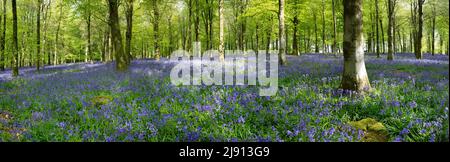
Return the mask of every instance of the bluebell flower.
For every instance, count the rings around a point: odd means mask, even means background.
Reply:
[[[237,121],[237,123],[245,123],[245,118],[242,116],[240,116]]]
[[[408,103],[410,104],[408,104],[410,108],[416,108],[417,107],[417,103],[414,101],[410,102]]]

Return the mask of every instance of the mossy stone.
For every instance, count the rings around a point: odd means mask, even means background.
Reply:
[[[362,141],[367,142],[387,142],[388,138],[388,135],[386,127],[380,122],[379,122],[374,119],[370,118],[366,118],[359,121],[354,121],[349,123],[350,125],[356,129],[364,131],[364,136],[362,137]]]
[[[113,98],[110,96],[95,96],[97,97],[93,97],[91,101],[93,106],[98,107],[104,105],[105,105],[111,102]]]

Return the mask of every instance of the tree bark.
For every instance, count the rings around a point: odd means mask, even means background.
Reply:
[[[315,38],[315,53],[319,53],[320,52],[319,49],[318,39],[318,35],[317,31],[318,33],[317,22],[317,16],[315,10],[314,12],[314,22]]]
[[[432,36],[431,41],[432,39],[431,44],[431,52],[434,57],[435,53],[435,35],[436,31],[435,33],[436,27],[436,8],[434,2],[432,6],[433,7],[432,12],[432,27],[431,38]]]
[[[224,51],[225,53],[224,44],[224,0],[219,0],[219,47],[220,61],[224,62],[225,56]]]
[[[36,33],[37,31],[36,38],[36,50],[37,54],[36,59],[36,65],[38,72],[40,69],[40,62],[41,58],[40,54],[41,50],[40,39],[41,29],[40,31],[41,26],[40,24],[42,5],[42,0],[38,0],[38,5],[37,3],[38,8],[37,15],[36,20],[37,18],[37,26]]]
[[[376,24],[376,48],[377,58],[381,58],[380,53],[379,32],[379,28],[378,24],[380,19],[379,16],[379,9],[378,0],[375,0],[376,16],[375,20]]]
[[[129,63],[130,65],[132,57],[131,52],[132,31],[133,27],[133,10],[134,10],[133,6],[134,0],[127,0],[126,5],[127,5],[126,12],[127,29],[126,34],[126,42],[125,53],[127,60],[126,59],[128,65]]]
[[[297,35],[297,31],[298,29],[299,19],[297,15],[295,17],[294,15],[293,22],[294,27],[293,31],[294,29],[293,34],[293,54],[295,55],[299,55],[298,40]]]
[[[124,51],[122,44],[122,38],[120,30],[119,20],[118,9],[119,5],[118,0],[108,0],[109,4],[109,14],[110,12],[109,21],[109,25],[111,30],[111,34],[113,47],[116,63],[116,69],[119,71],[124,71],[128,69],[128,65],[126,62]]]
[[[384,55],[386,47],[385,46],[385,37],[384,32],[383,21],[381,17],[379,21],[380,22],[381,36],[382,45],[382,49],[381,51]]]
[[[280,65],[285,65],[287,64],[286,55],[286,43],[285,26],[285,15],[284,11],[285,5],[285,0],[279,0],[279,57]]]
[[[322,43],[323,53],[327,53],[326,41],[325,28],[325,2],[326,1],[322,0]]]
[[[154,47],[156,59],[159,60],[161,55],[160,54],[160,49],[159,40],[160,42],[159,33],[159,25],[160,15],[158,5],[158,0],[152,0],[154,16],[153,24],[154,40]]]
[[[422,42],[423,32],[422,34],[423,28],[423,5],[425,1],[426,0],[417,0],[418,9],[417,14],[418,12],[417,18],[418,24],[417,29],[418,27],[417,31],[415,43],[415,54],[417,59],[422,59],[423,56],[422,51]]]
[[[88,0],[88,4],[87,11],[88,9],[87,13],[88,12],[86,23],[87,23],[87,40],[86,49],[87,49],[86,51],[85,62],[92,61],[91,44],[91,15],[92,17],[91,13],[90,0]]]
[[[13,57],[12,61],[13,65],[12,64],[13,68],[12,76],[16,77],[17,76],[19,75],[18,62],[18,44],[17,29],[18,31],[17,22],[17,15],[16,0],[12,0],[12,5],[13,23],[13,36],[12,34],[13,40],[13,49],[12,51]]]
[[[0,39],[0,70],[3,71],[5,70],[5,52],[6,34],[6,1],[8,0],[3,0],[3,17],[0,17],[0,24],[2,24],[3,23],[2,28]],[[3,19],[3,22],[1,20]]]
[[[60,8],[59,13],[58,23],[56,32],[55,36],[54,51],[54,65],[58,64],[58,49],[59,39],[59,35],[61,24],[62,18],[63,4],[61,1],[59,5]]]
[[[337,26],[335,10],[335,0],[332,0],[332,6],[333,22],[333,40],[332,53],[336,55],[337,49],[336,51],[337,47]]]
[[[387,59],[389,60],[393,60],[394,58],[394,51],[395,53],[394,46],[394,10],[395,2],[392,2],[395,0],[388,0],[388,32],[387,30],[388,38],[388,55]]]
[[[370,85],[365,66],[364,57],[364,50],[363,25],[362,0],[343,0],[344,10],[344,70],[342,79],[341,88],[348,90],[359,91],[359,92],[364,91],[370,89]]]

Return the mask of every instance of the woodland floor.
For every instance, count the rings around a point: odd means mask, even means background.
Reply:
[[[279,68],[279,81],[280,89],[275,97],[260,97],[258,86],[171,86],[169,76],[173,64],[163,60],[134,60],[128,73],[115,73],[113,64],[86,64],[82,63],[53,66],[48,66],[38,72],[32,68],[22,68],[20,78],[10,78],[10,71],[0,72],[0,141],[237,141],[370,141],[448,141],[449,73],[449,57],[442,55],[426,55],[424,60],[415,60],[413,54],[398,54],[395,61],[387,61],[385,55],[378,59],[372,54],[366,55],[366,65],[373,90],[363,96],[338,89],[341,77],[343,61],[342,57],[313,54],[299,56],[288,56],[289,65]]]

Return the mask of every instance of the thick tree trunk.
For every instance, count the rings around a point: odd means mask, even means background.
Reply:
[[[128,69],[128,65],[126,62],[124,51],[122,44],[122,38],[120,30],[119,20],[118,9],[119,5],[118,0],[108,0],[109,4],[109,14],[110,12],[109,21],[109,25],[111,30],[111,34],[113,47],[116,63],[116,69],[119,71],[124,71]]]
[[[365,66],[364,55],[364,50],[363,25],[362,0],[343,0],[344,10],[344,70],[342,79],[341,88],[348,90],[359,91],[364,91],[370,89],[370,85],[368,77]]]
[[[285,27],[285,19],[284,15],[285,15],[284,11],[285,5],[285,0],[279,0],[279,57],[280,65],[285,65],[287,64],[286,55],[286,44]]]

